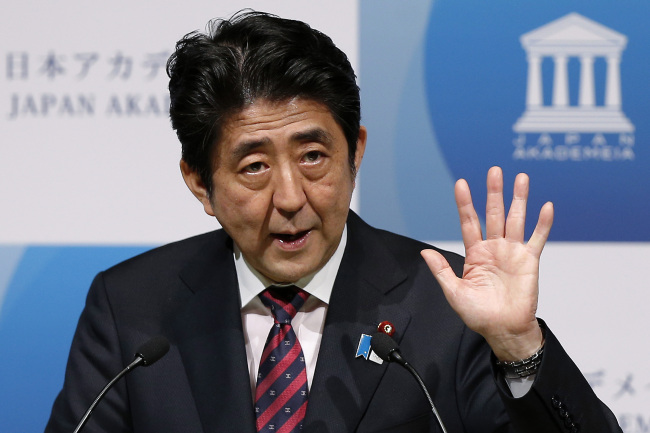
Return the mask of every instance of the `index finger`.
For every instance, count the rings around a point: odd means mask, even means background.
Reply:
[[[480,222],[477,214],[473,205],[470,189],[466,179],[461,179],[456,182],[455,189],[455,197],[458,211],[463,242],[466,250],[476,243],[482,241],[482,234]]]

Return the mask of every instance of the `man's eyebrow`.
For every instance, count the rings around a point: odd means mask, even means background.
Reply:
[[[264,138],[257,140],[244,141],[237,144],[233,150],[232,155],[235,161],[239,161],[254,150],[267,144],[271,141],[267,138]]]
[[[299,131],[291,135],[290,140],[296,142],[308,142],[308,141],[321,143],[329,146],[333,141],[332,135],[323,129],[318,127],[317,127],[303,131]],[[236,162],[242,159],[247,155],[256,149],[269,144],[270,140],[267,138],[261,138],[238,143],[232,151],[232,157]]]
[[[333,142],[333,138],[331,134],[319,127],[317,127],[304,131],[300,131],[292,134],[291,139],[294,141],[304,142],[305,141],[311,141],[329,145]]]

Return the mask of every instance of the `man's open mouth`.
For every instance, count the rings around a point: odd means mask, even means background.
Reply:
[[[295,234],[287,234],[277,233],[273,234],[273,237],[280,241],[284,243],[289,243],[297,241],[306,236],[309,232],[307,229],[306,231],[302,231]]]

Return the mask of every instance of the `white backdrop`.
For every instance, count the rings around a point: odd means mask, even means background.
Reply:
[[[215,221],[205,216],[183,183],[178,166],[180,146],[170,125],[164,105],[168,99],[164,62],[179,38],[193,30],[204,30],[209,19],[228,16],[245,7],[272,12],[284,17],[300,19],[325,32],[350,56],[353,66],[357,66],[358,50],[357,32],[358,20],[356,2],[338,1],[322,3],[246,1],[170,3],[163,6],[147,1],[84,2],[80,1],[51,2],[29,1],[14,5],[11,12],[0,18],[3,43],[1,66],[0,110],[2,146],[0,161],[0,195],[5,203],[0,231],[0,243],[157,244],[185,237],[215,228]],[[92,113],[86,108],[94,100]]]

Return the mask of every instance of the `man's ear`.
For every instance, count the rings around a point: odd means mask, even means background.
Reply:
[[[357,144],[354,161],[355,161],[355,174],[359,171],[365,150],[367,137],[367,131],[364,126],[360,126],[358,139],[357,140]]]
[[[215,216],[207,186],[204,183],[197,171],[193,170],[185,160],[181,159],[180,163],[180,167],[184,181],[190,190],[199,201],[203,204],[204,210],[209,216]]]

